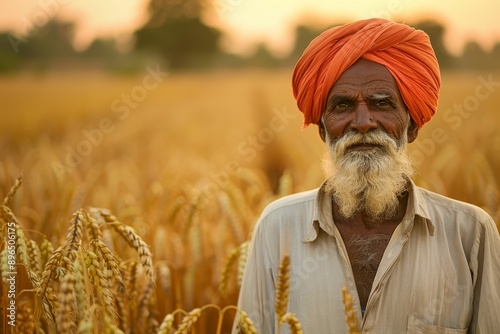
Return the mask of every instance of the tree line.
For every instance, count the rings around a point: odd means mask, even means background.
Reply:
[[[121,71],[131,71],[142,68],[145,62],[151,61],[162,62],[171,70],[215,68],[234,68],[251,66],[272,68],[293,66],[311,40],[327,27],[319,29],[306,24],[297,26],[295,30],[295,41],[292,50],[285,57],[276,57],[263,43],[256,45],[253,53],[247,56],[231,54],[221,48],[220,41],[223,36],[223,32],[206,24],[202,18],[210,6],[209,0],[185,1],[165,0],[151,0],[148,7],[149,20],[134,32],[133,46],[126,51],[120,51],[115,39],[95,39],[84,51],[76,51],[73,45],[75,26],[73,22],[67,22],[54,18],[42,26],[32,30],[29,35],[20,36],[10,32],[0,32],[0,73],[14,71],[28,68],[37,70],[91,67]],[[483,70],[500,69],[500,40],[488,52],[476,41],[467,41],[460,56],[452,55],[445,46],[444,39],[446,28],[438,22],[430,20],[424,20],[411,25],[417,28],[423,30],[429,35],[441,67],[445,69],[462,69]],[[332,22],[329,26],[341,24]]]

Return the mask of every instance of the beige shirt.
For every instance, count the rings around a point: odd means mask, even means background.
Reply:
[[[305,334],[335,334],[348,333],[344,312],[341,293],[343,285],[349,289],[362,333],[442,333],[478,333],[491,334],[500,333],[500,236],[492,218],[480,208],[441,196],[418,187],[412,183],[406,215],[395,231],[384,253],[375,278],[363,318],[349,259],[342,238],[333,221],[331,197],[320,188],[282,198],[270,204],[264,211],[254,231],[242,284],[238,305],[254,322],[258,332],[263,334],[278,333],[274,310],[275,288],[280,262],[285,253],[289,254],[291,262],[290,289],[288,311],[296,314]],[[289,333],[288,326],[282,325],[281,334]]]

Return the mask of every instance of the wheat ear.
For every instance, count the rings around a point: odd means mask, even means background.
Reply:
[[[342,296],[344,307],[345,317],[348,328],[350,334],[360,334],[358,327],[358,321],[356,317],[353,305],[352,297],[348,291],[348,289],[344,286],[342,289]]]
[[[122,275],[120,271],[118,262],[113,254],[106,245],[101,240],[97,239],[93,239],[90,243],[91,249],[92,251],[100,256],[100,258],[107,268],[112,274],[113,278],[119,283],[119,287],[120,291],[125,289],[125,284],[123,280]]]
[[[17,178],[14,184],[9,191],[9,192],[3,201],[3,206],[8,206],[11,204],[12,200],[15,195],[17,191],[20,187],[22,183],[23,179],[23,173],[21,172]]]
[[[43,239],[42,243],[40,245],[41,261],[42,267],[45,266],[54,250],[52,243],[48,240],[47,239]]]
[[[238,325],[239,327],[239,332],[241,332],[244,334],[257,334],[257,331],[252,321],[247,314],[247,313],[242,310],[238,310],[240,316]]]
[[[196,308],[191,311],[183,318],[181,323],[178,328],[175,332],[174,334],[188,334],[191,328],[201,315],[202,310],[200,309],[202,308]]]
[[[64,246],[65,255],[69,258],[70,262],[74,261],[76,255],[75,251],[79,249],[82,238],[83,224],[86,218],[86,213],[83,209],[79,209],[73,214],[73,218],[71,219],[66,242]]]
[[[280,326],[283,322],[282,319],[286,312],[288,303],[289,290],[290,268],[290,259],[288,255],[289,254],[285,254],[279,267],[279,271],[276,290],[275,311],[278,317],[278,323]]]
[[[242,280],[248,256],[250,241],[246,241],[240,245],[240,251],[238,263],[238,284],[241,285]]]
[[[37,275],[41,275],[43,269],[42,266],[42,257],[40,249],[37,243],[33,240],[28,240],[27,243],[28,256],[30,265],[30,267]]]
[[[62,333],[74,333],[76,329],[75,322],[76,319],[75,308],[76,303],[75,288],[76,279],[73,273],[69,271],[62,280],[58,297],[59,306],[57,310],[56,317],[58,330]]]
[[[295,314],[289,312],[285,314],[284,314],[282,318],[281,317],[282,323],[288,323],[290,328],[290,333],[293,334],[303,334],[302,328],[300,323]]]
[[[94,252],[87,251],[85,254],[85,261],[90,280],[93,284],[97,292],[98,297],[104,309],[105,315],[108,315],[114,322],[116,319],[116,311],[113,296],[109,288],[110,287],[110,283],[107,276],[104,272],[103,267],[99,260],[99,258]]]
[[[172,328],[173,326],[174,318],[173,314],[167,314],[160,325],[157,334],[168,334]]]
[[[132,227],[128,226],[117,220],[115,216],[110,213],[109,210],[101,209],[95,209],[100,215],[106,223],[112,223],[111,226],[126,240],[128,244],[136,250],[139,256],[141,263],[149,277],[150,282],[154,284],[156,280],[156,276],[153,264],[152,255],[149,247],[147,244]]]
[[[227,293],[227,288],[231,271],[232,268],[238,259],[238,258],[240,254],[240,247],[236,247],[238,248],[233,249],[227,259],[222,272],[219,287],[219,292],[221,296],[225,297]]]

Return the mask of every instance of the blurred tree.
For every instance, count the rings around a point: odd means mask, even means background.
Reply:
[[[100,38],[93,40],[91,44],[83,51],[80,54],[82,57],[107,59],[117,57],[119,54],[117,47],[116,39],[98,39]]]
[[[205,11],[209,9],[209,0],[151,0],[148,9],[150,18],[147,23],[134,33],[136,39],[135,50],[150,51],[158,53],[166,59],[171,68],[181,68],[206,66],[210,63],[211,57],[219,53],[218,41],[221,35],[220,31],[206,25],[201,18]]]
[[[412,26],[418,29],[422,30],[428,34],[433,48],[441,68],[451,68],[456,66],[456,60],[448,51],[445,45],[444,40],[445,27],[442,24],[432,20],[424,20],[412,25]]]
[[[10,32],[1,34],[0,67],[3,71],[11,69],[16,69],[26,64],[32,65],[38,68],[43,68],[57,63],[52,60],[58,60],[57,64],[61,64],[60,60],[71,58],[76,56],[76,52],[72,44],[74,28],[74,23],[70,22],[65,22],[55,18],[40,27],[33,25],[27,36],[21,36]]]
[[[462,54],[461,58],[459,60],[459,66],[462,68],[476,69],[480,69],[491,68],[490,59],[490,55],[487,53],[485,51],[478,42],[474,41],[468,41],[465,45]]]
[[[23,37],[18,45],[19,49],[18,56],[25,59],[40,60],[46,60],[55,58],[60,59],[75,56],[76,53],[72,44],[75,26],[73,22],[65,22],[56,18],[49,21],[43,26],[35,29],[30,36]]]
[[[491,51],[490,57],[492,61],[492,67],[497,69],[500,68],[500,42],[496,42],[493,47]]]
[[[10,40],[13,37],[8,33],[0,33],[0,73],[10,72],[19,69],[21,63],[19,57],[17,57],[12,47]]]
[[[266,68],[276,67],[280,65],[280,60],[273,55],[269,50],[265,43],[259,43],[256,48],[255,52],[253,54],[247,61],[247,65],[261,67],[268,67]]]

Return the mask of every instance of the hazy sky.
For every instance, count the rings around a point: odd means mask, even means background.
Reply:
[[[234,50],[245,50],[252,43],[258,40],[265,40],[274,51],[285,51],[291,46],[292,38],[293,24],[307,18],[314,18],[315,22],[325,21],[330,22],[349,21],[371,17],[382,17],[399,21],[413,22],[420,18],[434,17],[447,25],[446,44],[452,51],[458,52],[466,39],[476,39],[486,48],[491,47],[494,40],[500,40],[500,0],[482,0],[474,1],[452,0],[293,0],[214,0],[216,8],[212,16],[207,18],[210,23],[224,29],[227,37],[224,44]],[[78,45],[85,45],[96,36],[118,36],[125,37],[145,20],[147,0],[24,0],[18,1],[0,0],[0,30],[12,29],[21,33],[26,32],[30,24],[40,25],[49,17],[58,15],[76,20],[78,29],[76,37]]]

